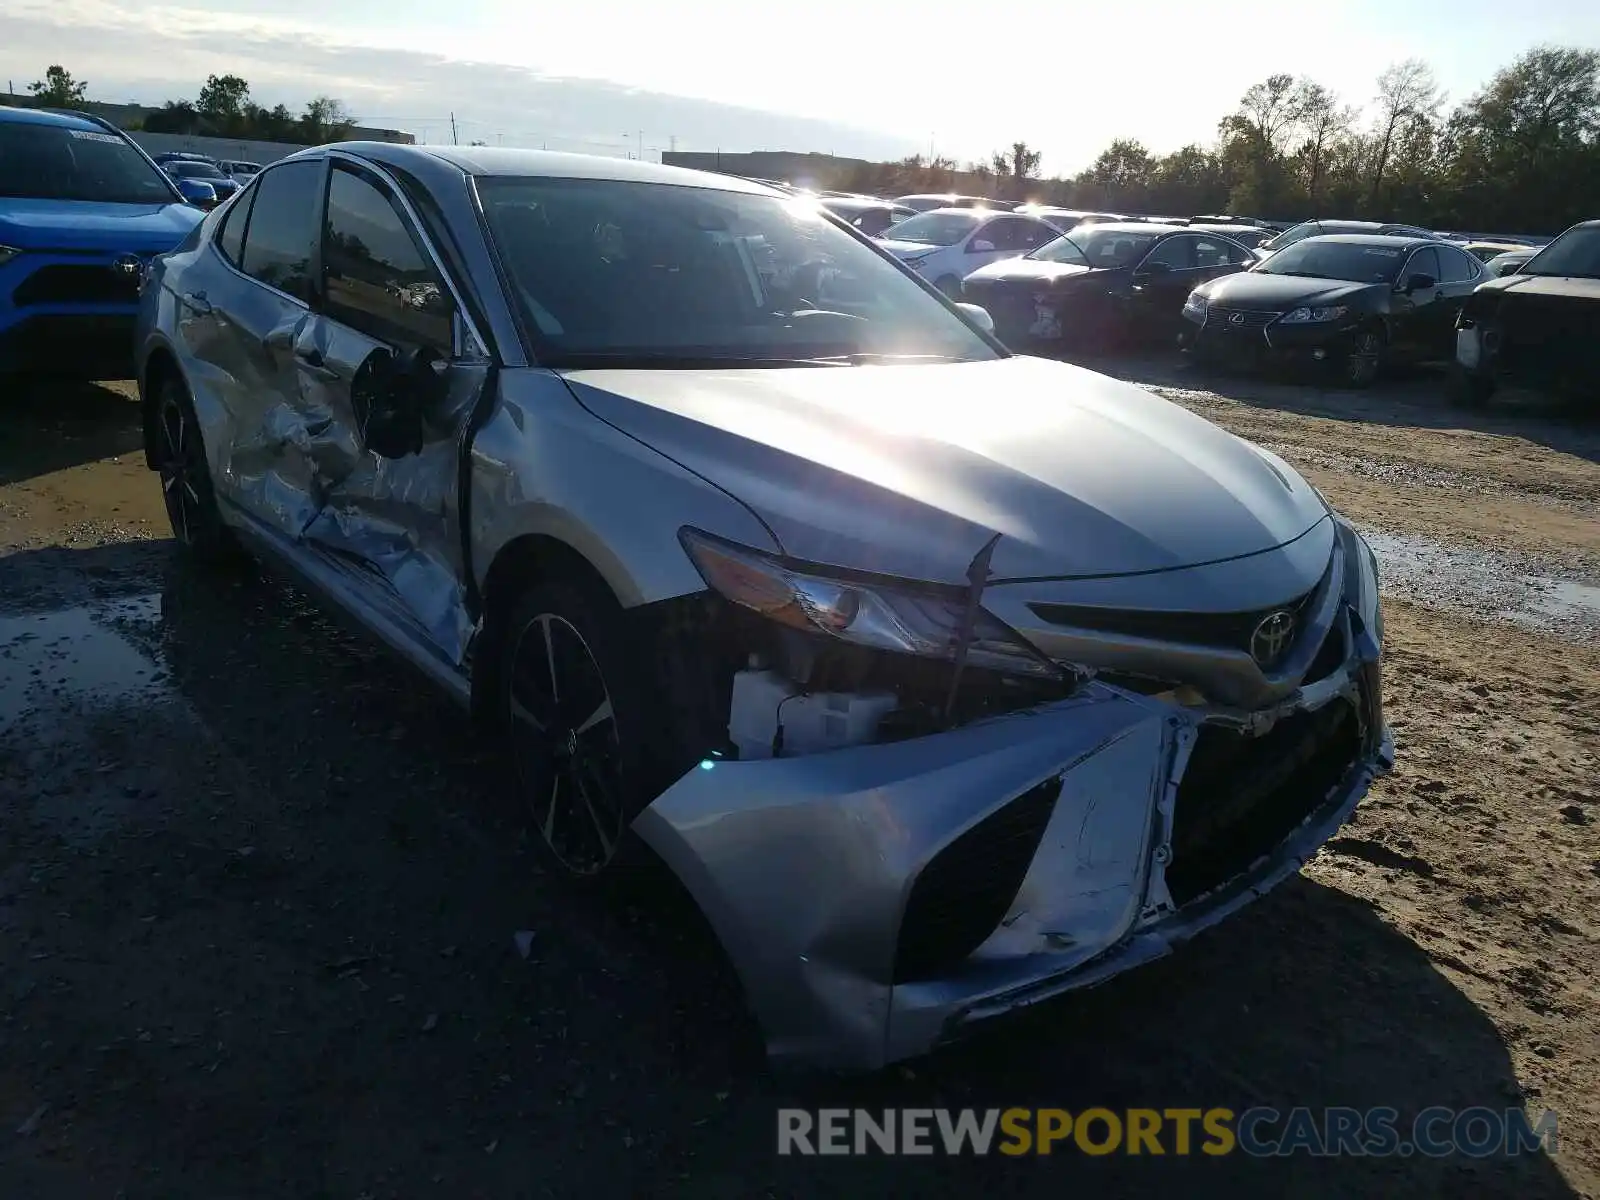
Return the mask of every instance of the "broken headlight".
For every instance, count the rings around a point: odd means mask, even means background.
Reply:
[[[789,563],[777,557],[685,527],[679,539],[705,582],[722,597],[786,626],[875,649],[937,659],[954,658],[967,605],[966,590],[904,581],[867,581],[827,573],[826,568]],[[1063,670],[1028,644],[1002,622],[979,607],[968,639],[967,662],[1004,673],[1054,679],[1063,676]]]

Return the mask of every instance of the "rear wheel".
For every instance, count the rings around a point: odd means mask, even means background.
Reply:
[[[173,378],[161,383],[156,402],[154,457],[169,521],[176,541],[197,560],[214,563],[233,559],[237,553],[237,544],[222,521],[211,481],[203,441],[191,400],[183,385]]]

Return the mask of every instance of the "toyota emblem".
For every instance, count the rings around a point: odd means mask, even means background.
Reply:
[[[1290,646],[1295,634],[1295,616],[1287,610],[1278,610],[1267,615],[1256,626],[1250,638],[1250,653],[1259,666],[1268,667],[1275,663]]]
[[[1238,326],[1244,324],[1245,318],[1242,313],[1236,313],[1231,316],[1229,320],[1231,325]]]
[[[128,278],[137,278],[141,275],[144,265],[143,260],[134,254],[123,254],[115,259],[112,264],[112,270],[121,275]]]

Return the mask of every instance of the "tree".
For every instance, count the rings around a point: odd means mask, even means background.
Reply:
[[[201,130],[201,118],[190,101],[166,101],[162,108],[145,117],[144,127],[147,132],[187,135],[193,135]]]
[[[1020,183],[1036,176],[1041,160],[1041,153],[1030,149],[1025,142],[1019,141],[1011,144],[1008,150],[996,152],[991,157],[991,163],[995,175],[999,177],[1007,177]]]
[[[1080,176],[1078,182],[1098,197],[1098,202],[1107,207],[1131,207],[1144,202],[1152,180],[1154,162],[1148,150],[1139,141],[1132,139],[1116,139],[1097,158],[1090,168]]]
[[[1330,155],[1336,143],[1347,136],[1356,118],[1356,112],[1352,107],[1341,104],[1334,92],[1306,77],[1296,85],[1293,103],[1304,139],[1296,155],[1304,188],[1312,210],[1316,211],[1320,190],[1324,183]]]
[[[62,65],[52,65],[47,68],[44,80],[36,80],[28,86],[37,104],[47,107],[75,107],[84,100],[88,84],[76,80]]]
[[[230,130],[242,123],[249,100],[249,86],[246,80],[236,75],[218,76],[214,74],[209,76],[200,91],[194,106],[197,113],[220,130]]]
[[[1378,142],[1371,183],[1371,201],[1376,205],[1397,132],[1413,118],[1422,117],[1434,121],[1444,99],[1430,67],[1422,60],[1413,58],[1387,68],[1378,78]]]
[[[355,123],[341,100],[324,95],[309,101],[299,121],[301,134],[312,144],[338,140],[346,136]]]
[[[1281,72],[1253,85],[1241,97],[1239,108],[1222,122],[1222,133],[1244,134],[1253,140],[1263,154],[1281,156],[1286,150],[1288,140],[1301,119],[1303,92],[1292,75]]]

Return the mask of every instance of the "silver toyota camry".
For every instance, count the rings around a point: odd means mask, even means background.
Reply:
[[[776,1061],[864,1069],[923,1052],[1008,1012],[1151,961],[1292,875],[1343,822],[1393,755],[1379,697],[1382,629],[1373,556],[1360,536],[1284,461],[1141,389],[1062,363],[1007,354],[982,313],[950,302],[816,204],[751,182],[630,161],[514,151],[342,143],[272,163],[144,278],[137,347],[147,449],[180,543],[208,564],[244,552],[292,573],[503,735],[531,830],[552,861],[575,876],[614,876],[653,851],[694,895],[726,948]]]

